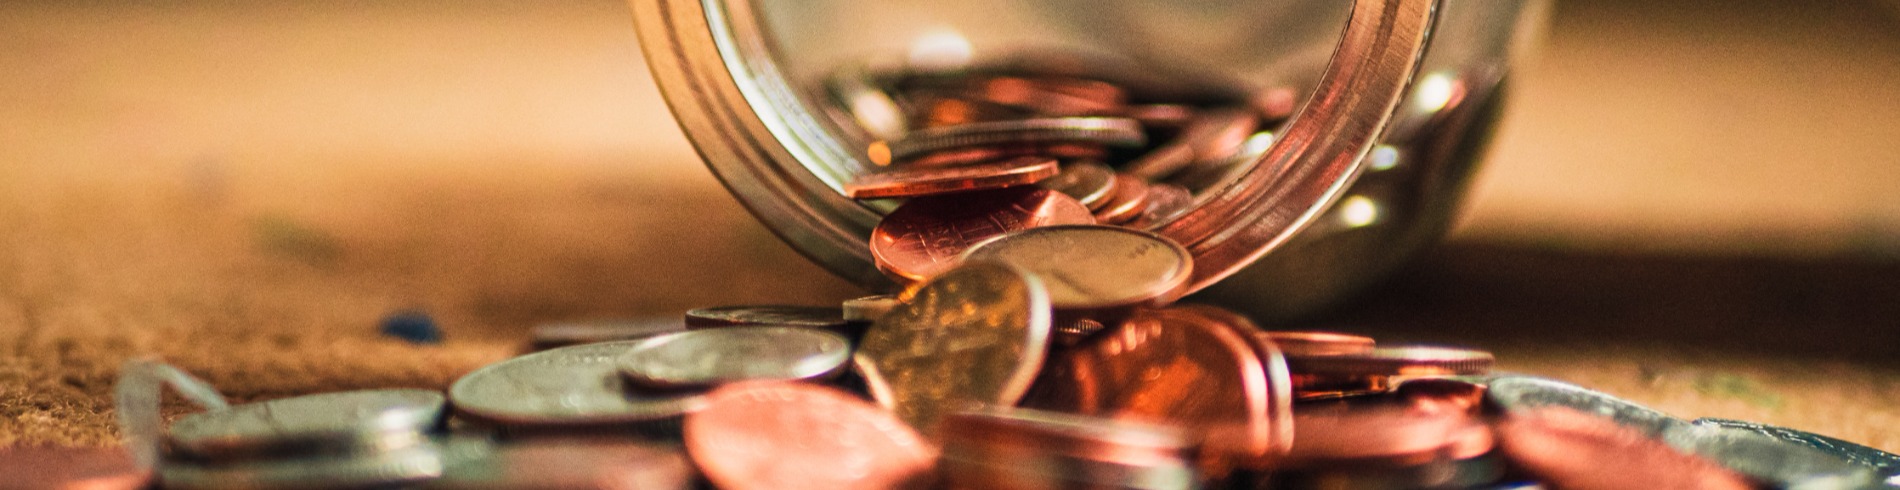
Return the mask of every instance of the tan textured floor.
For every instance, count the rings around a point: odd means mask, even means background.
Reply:
[[[0,6],[0,140],[0,444],[99,445],[111,440],[109,392],[118,363],[131,356],[157,355],[199,375],[240,401],[348,388],[444,385],[460,373],[515,352],[527,327],[541,321],[675,311],[709,304],[834,302],[857,291],[809,265],[756,225],[697,166],[640,71],[624,7],[608,2],[422,2],[310,5],[298,10],[206,3],[151,7],[17,3]],[[1899,271],[1890,262],[1900,204],[1886,188],[1895,93],[1867,90],[1895,70],[1891,55],[1851,64],[1842,55],[1900,47],[1874,11],[1820,10],[1774,35],[1839,34],[1735,65],[1698,55],[1754,47],[1740,31],[1779,24],[1779,13],[1739,9],[1707,39],[1626,21],[1685,18],[1684,9],[1572,3],[1559,12],[1550,58],[1527,73],[1499,154],[1480,186],[1464,243],[1330,326],[1404,340],[1464,342],[1495,348],[1509,369],[1561,376],[1687,416],[1720,416],[1770,421],[1900,451]],[[1658,251],[1787,251],[1794,257],[1866,252],[1856,260],[1621,258],[1577,251],[1610,244]],[[400,309],[423,309],[443,324],[448,344],[415,348],[374,334],[377,319]],[[1827,84],[1788,103],[1747,105],[1736,101],[1817,80]],[[1714,174],[1696,149],[1725,154],[1746,172]],[[1723,75],[1743,94],[1669,82]],[[1667,130],[1622,127],[1612,116],[1682,124]],[[1620,57],[1658,45],[1675,60],[1643,62]],[[1601,69],[1635,70],[1641,84],[1624,84]],[[1578,127],[1613,129],[1596,140],[1576,140]],[[1613,42],[1590,43],[1587,35],[1611,27]],[[1879,19],[1835,28],[1837,18]],[[1782,144],[1733,145],[1757,137]]]

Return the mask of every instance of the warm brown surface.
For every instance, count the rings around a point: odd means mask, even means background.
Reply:
[[[0,162],[0,443],[102,445],[112,437],[108,394],[119,361],[155,354],[201,376],[240,401],[362,386],[443,386],[460,373],[511,354],[534,322],[758,302],[826,304],[858,293],[789,252],[720,192],[685,148],[641,70],[624,6],[605,1],[523,7],[514,2],[298,3],[153,7],[11,3],[0,6]],[[1884,189],[1894,181],[1897,40],[1883,11],[1842,7],[1790,17],[1766,7],[1726,9],[1725,22],[1695,23],[1703,38],[1648,24],[1685,21],[1694,10],[1572,1],[1561,10],[1545,60],[1526,72],[1492,172],[1481,183],[1465,241],[1536,244],[1516,249],[1469,244],[1444,254],[1339,325],[1392,338],[1467,342],[1495,348],[1506,368],[1561,376],[1687,416],[1724,416],[1784,424],[1900,451],[1898,269],[1878,258],[1900,248],[1900,201]],[[1660,251],[1783,251],[1805,256],[1859,252],[1855,260],[1617,258],[1574,249],[1633,244]],[[374,334],[378,318],[406,307],[428,311],[445,327],[447,345],[415,348]],[[1755,39],[1769,34],[1806,40],[1776,49]],[[1601,145],[1574,143],[1580,128],[1599,128]],[[1698,90],[1713,79],[1742,92]],[[1777,98],[1788,87],[1811,87],[1792,99]],[[1662,61],[1631,60],[1632,54],[1659,53]],[[1631,121],[1680,125],[1642,130]]]

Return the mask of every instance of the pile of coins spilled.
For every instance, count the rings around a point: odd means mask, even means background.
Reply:
[[[470,372],[446,390],[398,389],[327,393],[230,406],[205,383],[161,362],[129,362],[118,387],[118,410],[128,449],[119,465],[28,454],[0,455],[0,474],[28,474],[29,488],[356,488],[1085,489],[1355,489],[1878,488],[1900,486],[1900,456],[1805,432],[1726,420],[1684,420],[1560,381],[1494,372],[1491,353],[1458,347],[1382,344],[1346,333],[1265,330],[1236,313],[1210,306],[1175,304],[1195,269],[1187,249],[1145,229],[1172,219],[1246,163],[1290,106],[1255,102],[1134,102],[1116,85],[1074,77],[1010,74],[868,78],[849,70],[830,86],[851,121],[874,138],[867,155],[883,168],[845,187],[861,199],[904,198],[873,231],[869,246],[879,268],[905,287],[897,294],[853,299],[835,307],[737,306],[693,310],[680,317],[537,327],[530,353]],[[157,400],[165,385],[205,409],[163,426]]]

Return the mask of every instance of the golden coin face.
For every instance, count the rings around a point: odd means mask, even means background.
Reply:
[[[1272,346],[1251,332],[1253,327],[1235,314],[1208,307],[1188,306],[1138,312],[1128,320],[1072,348],[1055,352],[1033,390],[1023,398],[1023,407],[1171,424],[1202,432],[1208,450],[1223,457],[1254,459],[1285,450],[1291,443],[1290,393],[1283,360]]]
[[[1186,249],[1168,239],[1142,231],[1099,225],[1066,225],[1019,230],[976,245],[963,256],[964,262],[995,261],[1013,265],[1040,278],[1048,288],[1052,305],[1059,309],[1107,309],[1143,304],[1162,304],[1173,300],[1179,295],[1192,270],[1192,257]]]
[[[1037,279],[1005,265],[991,263],[962,265],[929,281],[878,320],[862,339],[854,360],[876,400],[912,426],[929,435],[942,414],[973,404],[1013,405],[1027,389],[1042,365],[1049,339],[1051,317],[1047,293]]]

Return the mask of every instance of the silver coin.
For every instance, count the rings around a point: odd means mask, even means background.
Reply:
[[[393,440],[411,440],[439,424],[443,417],[446,399],[439,392],[419,389],[392,389],[327,393],[238,405],[226,409],[191,414],[172,424],[168,434],[173,448],[186,454],[213,459],[251,457],[288,452],[306,453],[382,446]]]
[[[458,416],[482,423],[506,426],[556,427],[633,426],[678,416],[704,405],[704,395],[697,392],[661,392],[635,389],[620,375],[616,360],[642,341],[619,341],[565,347],[521,356],[481,368],[462,377],[452,385],[449,395]]]
[[[188,462],[168,462],[160,467],[159,474],[163,489],[339,489],[384,488],[427,481],[441,476],[446,468],[463,460],[479,458],[486,449],[486,442],[456,438],[448,442],[425,440],[409,446],[386,451],[346,453],[336,455],[271,459],[230,464],[208,464]]]
[[[1877,468],[1802,444],[1772,437],[1750,429],[1714,424],[1691,424],[1675,427],[1663,436],[1663,440],[1671,446],[1689,453],[1698,455],[1729,469],[1767,483],[1776,488],[1867,488],[1875,483]]]
[[[1699,418],[1692,423],[1699,427],[1713,427],[1725,430],[1738,430],[1756,433],[1779,440],[1815,449],[1888,475],[1900,475],[1900,455],[1831,437],[1793,429],[1744,421],[1714,418]],[[1900,486],[1899,482],[1888,485]]]
[[[1015,266],[1042,279],[1047,286],[1051,305],[1056,309],[1079,310],[1122,308],[1142,304],[1158,305],[1170,302],[1181,294],[1192,272],[1192,255],[1183,247],[1164,237],[1146,232],[1105,225],[1062,225],[1033,228],[1004,234],[970,247],[961,257],[964,262],[994,261]]]
[[[1603,393],[1551,379],[1519,375],[1501,375],[1485,378],[1486,398],[1508,411],[1519,411],[1548,406],[1558,406],[1610,418],[1618,424],[1635,429],[1653,438],[1659,438],[1672,430],[1678,430],[1688,422],[1638,404]]]
[[[448,467],[442,478],[429,482],[427,488],[464,490],[485,489],[682,489],[691,488],[693,473],[684,455],[676,449],[617,439],[558,438],[511,441],[497,444],[481,458],[470,458]]]
[[[676,316],[568,322],[538,325],[531,330],[532,344],[537,351],[573,345],[613,341],[634,340],[669,333],[684,331],[686,327]]]
[[[1013,143],[1083,142],[1128,147],[1140,146],[1146,143],[1146,137],[1137,121],[1126,118],[1098,117],[1067,117],[972,123],[916,130],[901,139],[887,142],[890,159],[898,160],[943,150],[966,147]]]
[[[736,326],[779,326],[830,329],[840,329],[848,326],[848,322],[843,316],[841,308],[830,307],[775,305],[760,305],[756,306],[729,306],[693,309],[686,313],[685,322],[688,328]]]
[[[729,382],[749,380],[805,380],[829,377],[840,373],[851,357],[850,340],[829,331],[791,327],[730,327],[669,334],[640,341],[618,359],[620,372],[638,385],[666,389],[706,387]]]
[[[873,322],[887,313],[899,303],[897,295],[874,295],[844,301],[842,305],[842,315],[848,322]]]

